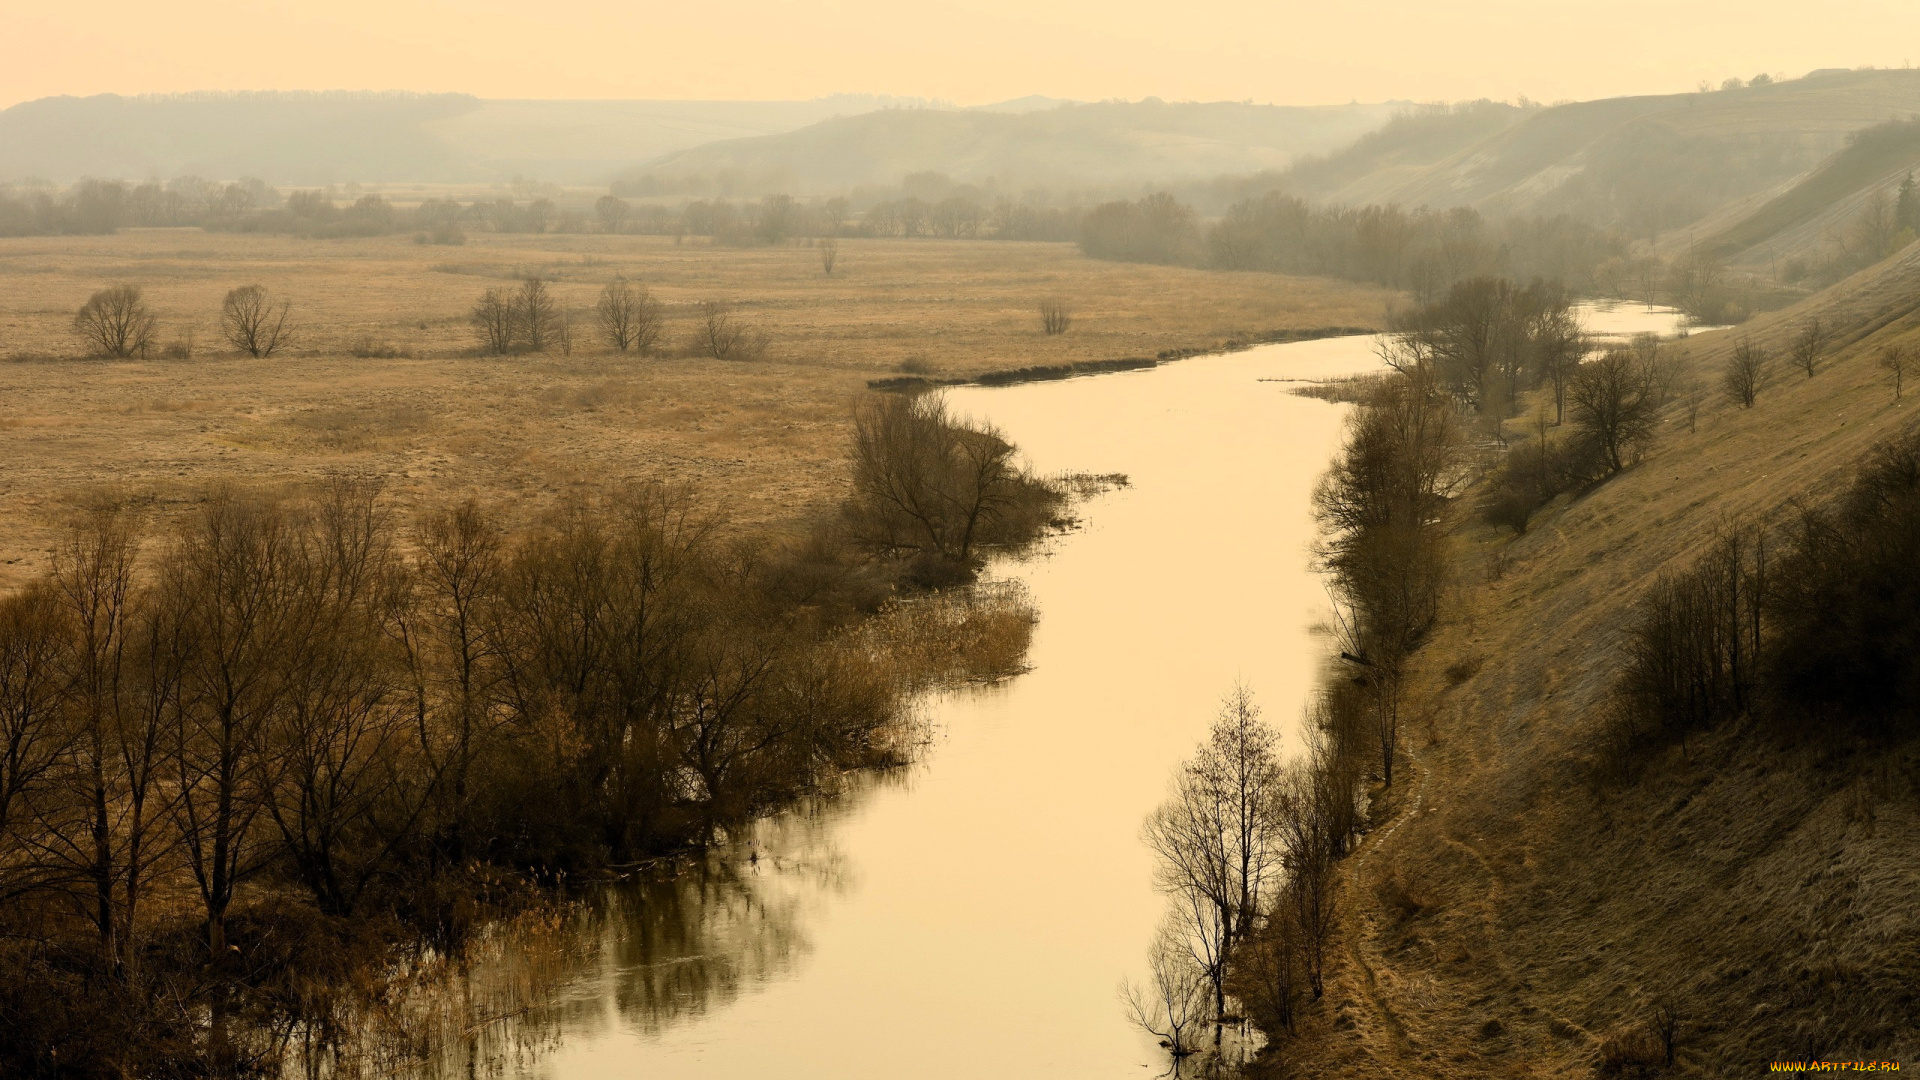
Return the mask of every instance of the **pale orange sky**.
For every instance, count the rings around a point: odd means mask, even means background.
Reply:
[[[207,0],[97,0],[83,5],[12,1],[0,31],[0,106],[48,95],[228,89],[395,89],[469,92],[483,97],[797,99],[849,91],[932,97],[973,105],[1034,93],[1073,98],[1245,99],[1301,104],[1390,99],[1442,100],[1527,95],[1542,101],[1688,89],[1700,80],[1836,66],[1901,66],[1920,49],[1920,0],[1618,0],[1573,4],[1558,0],[1268,0],[1264,2],[1100,0],[821,0],[805,4],[749,0],[712,0],[676,5],[641,0],[327,0],[302,4]]]

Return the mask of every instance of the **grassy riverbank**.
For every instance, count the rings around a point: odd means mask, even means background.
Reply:
[[[1911,298],[1920,256],[1910,251],[1790,310],[1684,343],[1679,360],[1711,387],[1694,431],[1681,401],[1664,410],[1645,459],[1588,491],[1558,498],[1518,537],[1466,518],[1474,493],[1459,501],[1448,591],[1438,624],[1409,669],[1406,775],[1395,782],[1369,836],[1343,865],[1340,932],[1325,1003],[1308,1016],[1278,1075],[1465,1077],[1601,1074],[1746,1075],[1777,1059],[1896,1058],[1920,1048],[1912,986],[1920,975],[1920,918],[1910,900],[1920,883],[1920,756],[1903,737],[1843,733],[1816,740],[1747,718],[1636,750],[1630,779],[1621,779],[1607,723],[1636,606],[1658,575],[1690,567],[1729,520],[1780,524],[1798,499],[1821,501],[1847,485],[1870,448],[1912,427],[1914,396],[1896,402],[1884,348],[1920,346],[1920,317]],[[1771,350],[1773,371],[1752,409],[1724,401],[1717,389],[1720,370],[1743,340]],[[1794,336],[1815,313],[1839,331],[1813,377],[1785,363]],[[1675,1063],[1664,1065],[1663,1035],[1674,1033]]]

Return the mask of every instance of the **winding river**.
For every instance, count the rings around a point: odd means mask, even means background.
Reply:
[[[997,424],[1041,472],[1125,473],[1132,483],[1086,504],[1084,527],[1052,541],[1045,553],[994,567],[995,576],[1023,582],[1040,614],[1027,673],[996,686],[943,694],[924,704],[930,740],[914,767],[861,779],[847,796],[764,822],[753,836],[676,880],[614,889],[562,981],[558,1000],[535,1014],[548,1044],[506,1069],[529,1080],[598,1080],[617,1077],[812,1078],[1108,1078],[1158,1075],[1163,1053],[1123,1021],[1115,986],[1144,967],[1144,949],[1163,910],[1138,828],[1236,680],[1244,682],[1297,750],[1296,724],[1323,648],[1315,635],[1327,598],[1310,564],[1310,492],[1339,445],[1348,408],[1293,394],[1288,383],[1374,371],[1374,339],[1359,337],[1266,346],[1128,373],[950,393],[955,411]],[[1602,335],[1678,329],[1674,313],[1623,307],[1585,313]]]

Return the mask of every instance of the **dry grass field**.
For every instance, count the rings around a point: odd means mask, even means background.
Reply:
[[[460,247],[418,246],[405,236],[340,241],[150,229],[112,236],[0,239],[0,581],[7,589],[42,569],[54,528],[74,503],[101,486],[155,494],[164,509],[214,481],[295,484],[332,473],[380,476],[404,502],[476,494],[524,520],[567,491],[625,478],[660,477],[697,483],[736,521],[757,525],[792,519],[829,499],[837,484],[851,403],[869,380],[906,369],[961,376],[993,369],[1147,355],[1274,330],[1379,324],[1389,293],[1339,282],[1096,262],[1064,244],[843,239],[831,278],[812,247],[735,249],[631,235],[477,235]],[[480,291],[526,275],[544,276],[576,318],[573,354],[478,357],[466,314]],[[98,287],[139,284],[160,319],[159,343],[195,341],[192,359],[86,360],[70,328],[73,313]],[[646,284],[666,306],[665,356],[611,354],[594,339],[590,308],[601,286],[618,275]],[[300,332],[290,352],[261,361],[235,354],[218,336],[219,305],[227,289],[254,282],[291,301]],[[697,304],[712,297],[736,302],[740,317],[772,338],[764,360],[732,363],[685,355]],[[1069,333],[1045,337],[1035,308],[1047,297],[1064,298],[1075,312]]]

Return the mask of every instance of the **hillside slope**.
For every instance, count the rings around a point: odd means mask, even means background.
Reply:
[[[1755,408],[1743,411],[1713,397],[1694,432],[1670,409],[1652,453],[1635,468],[1541,517],[1531,532],[1511,542],[1479,525],[1463,525],[1446,622],[1423,649],[1406,732],[1416,769],[1392,794],[1393,813],[1345,864],[1341,901],[1347,914],[1333,986],[1279,1074],[1456,1078],[1590,1075],[1606,1039],[1649,1024],[1659,1001],[1681,1014],[1678,1076],[1754,1076],[1778,1058],[1916,1059],[1920,1048],[1920,755],[1912,744],[1818,750],[1755,724],[1732,725],[1669,748],[1624,786],[1601,771],[1600,720],[1632,607],[1659,572],[1688,567],[1723,521],[1775,516],[1794,499],[1838,491],[1870,447],[1914,423],[1920,394],[1896,404],[1875,355],[1890,340],[1920,348],[1920,244],[1794,307],[1684,344],[1692,369],[1710,380],[1738,340],[1754,340],[1776,350],[1814,312],[1841,328],[1833,357],[1812,380],[1778,362]]]
[[[1076,105],[1019,113],[919,109],[882,111],[831,120],[785,134],[712,143],[670,155],[646,170],[663,177],[731,174],[756,190],[824,191],[864,184],[893,184],[912,172],[937,171],[964,182],[994,178],[1011,185],[1133,184],[1278,169],[1305,155],[1322,153],[1345,145],[1385,122],[1401,107],[1395,104],[1291,107],[1228,103],[1169,103],[1153,100]]]
[[[1566,213],[1594,222],[1624,227],[1649,237],[1690,226],[1728,204],[1788,184],[1846,146],[1849,134],[1920,111],[1920,71],[1829,72],[1796,80],[1724,91],[1608,99],[1555,106],[1482,138],[1436,163],[1410,170],[1395,162],[1349,180],[1326,196],[1343,203],[1375,202],[1549,214]]]

